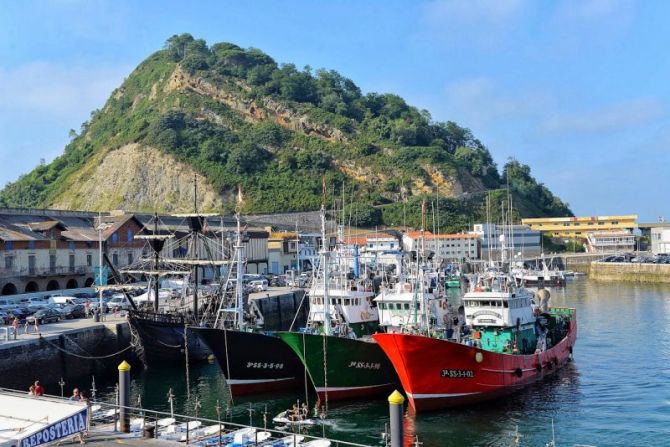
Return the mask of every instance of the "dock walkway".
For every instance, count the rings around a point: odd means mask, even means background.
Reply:
[[[54,323],[44,324],[39,326],[40,332],[36,333],[33,325],[29,325],[29,333],[25,334],[25,325],[20,325],[17,336],[14,337],[12,325],[0,327],[0,349],[5,349],[19,345],[39,342],[40,335],[44,338],[53,336],[56,337],[61,335],[74,333],[91,328],[103,326],[114,331],[117,325],[126,323],[126,319],[125,314],[117,314],[115,315],[107,315],[103,322],[96,322],[91,318],[65,320]]]

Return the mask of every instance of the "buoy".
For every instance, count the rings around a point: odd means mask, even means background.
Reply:
[[[208,355],[207,359],[210,364],[215,362],[215,356],[213,354],[209,354],[211,355]]]

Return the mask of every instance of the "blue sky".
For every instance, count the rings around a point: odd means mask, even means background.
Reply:
[[[167,37],[186,31],[211,43],[223,41],[260,48],[278,61],[334,69],[355,81],[364,91],[393,92],[405,97],[410,104],[429,110],[435,120],[453,120],[469,128],[487,145],[500,166],[510,156],[530,165],[535,176],[569,204],[578,215],[639,213],[641,221],[655,221],[661,214],[670,219],[670,204],[666,201],[670,161],[670,60],[668,56],[670,3],[661,1],[599,0],[545,1],[517,0],[353,1],[279,1],[233,2],[45,0],[2,3],[0,26],[0,186],[29,171],[43,158],[48,162],[62,152],[70,128],[78,129],[93,109],[101,108],[111,91],[150,53],[162,47]]]

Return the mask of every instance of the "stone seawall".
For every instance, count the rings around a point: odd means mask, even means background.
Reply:
[[[593,261],[590,266],[589,278],[601,281],[620,281],[633,282],[656,283],[670,283],[670,265],[666,264],[623,263],[610,263]]]
[[[104,359],[93,359],[89,357],[101,357],[116,353],[130,345],[130,329],[126,322],[90,326],[64,331],[58,334],[45,334],[32,338],[0,344],[0,387],[25,389],[37,379],[47,386],[47,392],[51,394],[59,394],[57,383],[61,378],[90,376],[107,374],[111,370],[115,371],[116,366],[124,359],[130,359],[133,355],[131,349]]]

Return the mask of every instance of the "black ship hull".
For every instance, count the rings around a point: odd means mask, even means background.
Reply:
[[[148,367],[165,365],[165,361],[181,365],[185,363],[187,354],[186,343],[188,343],[188,362],[205,362],[212,353],[188,324],[189,320],[185,316],[145,312],[129,311],[129,322],[139,337],[142,347],[142,355]]]
[[[304,383],[304,367],[296,355],[282,340],[277,337],[260,333],[208,328],[193,328],[214,354],[229,385],[233,395],[246,395],[294,388]]]

